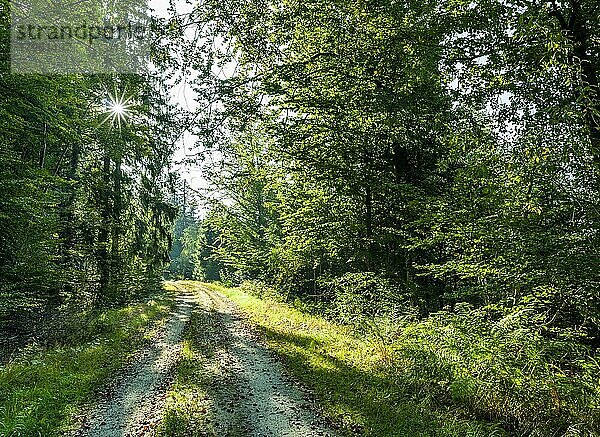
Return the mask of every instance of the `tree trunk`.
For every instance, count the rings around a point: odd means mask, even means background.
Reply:
[[[373,225],[373,196],[371,184],[372,179],[370,175],[372,158],[369,154],[368,150],[364,149],[363,155],[364,173],[365,171],[364,184],[365,219],[365,225],[367,249],[367,254],[366,261],[368,270],[373,270],[374,266],[374,261],[376,257],[377,248],[374,240]]]
[[[74,143],[71,149],[71,155],[67,177],[67,180],[72,183],[68,186],[68,190],[64,200],[61,204],[60,210],[62,217],[61,231],[62,251],[61,263],[66,271],[70,271],[73,267],[73,259],[72,254],[75,247],[75,218],[74,207],[77,194],[77,188],[74,184],[78,181],[77,172],[81,152],[81,148],[78,143]],[[64,289],[65,294],[70,295],[74,293],[74,288],[72,280],[65,282]]]
[[[120,252],[122,230],[121,223],[121,215],[123,211],[122,186],[122,162],[120,157],[115,161],[114,178],[114,185],[112,195],[113,200],[112,215],[112,223],[110,265],[111,274],[114,278],[115,276],[120,277],[121,270],[121,250]],[[117,282],[116,280],[114,285],[116,288]]]
[[[98,239],[98,251],[97,258],[100,277],[98,295],[99,293],[99,299],[105,303],[110,299],[109,293],[110,285],[110,263],[108,245],[109,247],[110,225],[111,212],[110,205],[110,158],[106,154],[103,159],[103,174],[100,200],[101,216],[101,224]]]

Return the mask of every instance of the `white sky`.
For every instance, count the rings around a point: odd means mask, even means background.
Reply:
[[[177,144],[177,149],[173,158],[174,165],[173,169],[180,174],[182,178],[186,179],[189,187],[196,190],[206,187],[206,182],[203,177],[199,165],[185,161],[191,161],[185,158],[190,157],[195,154],[197,138],[189,132],[184,132]],[[197,103],[195,100],[195,95],[189,84],[191,77],[186,80],[171,87],[170,93],[171,97],[171,102],[189,111],[194,111],[197,107]],[[154,10],[154,15],[165,18],[168,17],[169,0],[149,0],[149,7]],[[175,4],[178,14],[189,12],[193,9],[194,3],[183,0],[175,0]]]

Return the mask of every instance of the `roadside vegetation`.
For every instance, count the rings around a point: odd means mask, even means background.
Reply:
[[[342,324],[307,312],[307,307],[300,302],[290,305],[269,291],[252,286],[231,289],[209,284],[212,289],[223,293],[239,305],[263,334],[269,346],[281,356],[291,373],[312,391],[322,406],[324,414],[349,434],[355,433],[377,436],[484,436],[527,435],[544,436],[567,435],[596,436],[600,429],[600,387],[598,363],[562,341],[549,342],[519,324],[518,319],[510,318],[491,323],[485,310],[475,311],[468,308],[453,313],[440,312],[420,321],[395,321],[366,319],[357,315],[355,325]],[[567,372],[559,367],[564,361],[578,363]]]
[[[105,310],[97,310],[71,317],[63,327],[64,334],[60,340],[43,346],[31,344],[8,362],[0,366],[0,436],[55,436],[75,425],[78,414],[86,404],[94,401],[100,390],[155,334],[157,329],[163,324],[173,305],[171,294],[161,292],[140,302]]]
[[[68,425],[69,418],[142,342],[145,330],[162,317],[164,305],[133,304],[168,277],[218,283],[243,289],[223,290],[248,312],[294,373],[316,392],[327,415],[347,431],[377,435],[507,435],[542,437],[588,437],[600,435],[600,8],[599,0],[321,0],[299,1],[254,0],[171,2],[166,16],[152,21],[151,69],[140,74],[11,74],[11,24],[15,10],[29,16],[29,5],[0,0],[0,363],[0,434],[47,435]],[[210,364],[212,339],[191,336],[205,328],[198,312],[186,342],[176,385],[187,397],[170,404],[163,432],[176,434],[178,416],[194,420],[204,407],[199,369]],[[125,14],[92,13],[101,21],[147,14],[141,3]]]
[[[235,2],[208,1],[195,14],[199,23],[196,43],[209,55],[195,88],[199,107],[211,109],[197,113],[200,158],[206,183],[197,199],[205,204],[202,215],[184,208],[176,222],[170,275],[248,289],[256,296],[278,299],[303,312],[249,298],[242,301],[295,372],[324,400],[327,413],[347,428],[377,435],[484,435],[499,433],[520,436],[586,437],[600,435],[600,208],[600,3],[596,0],[479,1],[475,0],[262,2],[243,0]],[[236,65],[223,78],[223,65]]]

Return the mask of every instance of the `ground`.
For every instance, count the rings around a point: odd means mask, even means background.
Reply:
[[[108,394],[103,401],[89,409],[75,435],[88,437],[170,435],[314,436],[335,434],[315,412],[312,403],[300,387],[288,378],[275,355],[264,347],[240,315],[235,305],[222,294],[198,284],[172,282],[171,286],[180,290],[175,308],[162,333],[156,337],[153,344],[144,349],[111,386]],[[185,339],[186,325],[190,323],[191,316],[196,329],[191,332],[192,342],[196,345],[195,364],[192,377],[203,382],[193,390],[188,407],[194,410],[192,414],[178,414],[176,396],[186,389],[183,385],[181,368],[184,360],[191,358],[190,339]],[[173,384],[181,384],[174,391]]]

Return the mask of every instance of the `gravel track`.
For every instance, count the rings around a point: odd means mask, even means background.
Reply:
[[[221,294],[202,286],[185,283],[174,285],[185,292],[178,297],[175,309],[164,329],[163,335],[125,370],[110,392],[109,396],[89,412],[81,428],[74,436],[85,437],[153,436],[162,417],[167,391],[171,384],[173,371],[180,355],[182,333],[194,310],[201,325],[201,333],[207,354],[205,368],[197,370],[208,376],[207,401],[210,406],[201,429],[189,435],[224,436],[276,437],[293,436],[299,437],[336,436],[335,432],[314,411],[314,406],[303,390],[287,377],[278,359],[262,345],[240,315],[234,303]]]
[[[213,358],[211,367],[218,366],[217,372],[223,377],[220,383],[216,383],[208,395],[212,397],[213,412],[210,436],[233,435],[258,437],[275,436],[295,436],[299,437],[334,436],[335,432],[314,411],[314,407],[309,398],[297,385],[286,376],[281,364],[276,357],[257,340],[239,313],[236,306],[224,296],[205,287],[199,286],[197,291],[199,296],[199,308],[203,308],[213,320],[211,324],[220,328],[220,333],[211,337],[219,342],[218,352]]]
[[[160,337],[155,340],[153,344],[142,352],[137,358],[124,372],[116,386],[109,392],[109,396],[92,409],[85,419],[82,428],[74,435],[85,437],[107,437],[151,435],[160,420],[166,392],[170,384],[172,371],[180,355],[182,332],[196,303],[194,295],[186,293],[176,297],[176,306]]]

